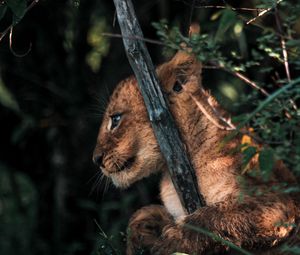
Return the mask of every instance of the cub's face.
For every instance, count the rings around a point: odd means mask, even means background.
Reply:
[[[147,114],[143,99],[138,88],[136,79],[132,77],[123,81],[118,85],[110,99],[109,104],[106,110],[99,133],[96,146],[93,157],[94,161],[106,176],[110,177],[115,185],[119,187],[127,187],[134,182],[147,176],[154,172],[162,169],[165,164],[157,143],[149,120]],[[184,97],[184,93],[181,85],[187,86],[188,82],[191,78],[196,77],[196,88],[198,85],[198,79],[200,79],[201,65],[192,57],[182,52],[178,52],[172,60],[158,67],[157,72],[162,88],[169,100],[176,99],[178,94]]]
[[[151,174],[151,173],[159,170],[163,167],[164,162],[162,157],[148,118],[145,106],[141,95],[137,87],[137,83],[135,78],[128,78],[119,84],[111,97],[102,122],[97,140],[97,142],[93,157],[94,161],[106,176],[111,178],[114,184],[119,187],[127,187],[136,181]]]

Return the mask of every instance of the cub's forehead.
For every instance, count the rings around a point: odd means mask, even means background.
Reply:
[[[134,76],[132,76],[122,81],[118,84],[110,98],[109,103],[107,108],[107,112],[112,113],[110,112],[121,111],[123,107],[124,108],[128,107],[133,104],[137,104],[140,103],[141,97],[138,87],[137,82]]]

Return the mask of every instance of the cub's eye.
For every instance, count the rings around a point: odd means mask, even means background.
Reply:
[[[119,113],[115,114],[110,117],[111,119],[111,128],[110,128],[111,130],[118,126],[119,123],[121,119],[121,115],[122,114]]]
[[[182,83],[178,81],[176,81],[173,87],[173,91],[177,92],[178,94],[182,89],[182,84],[181,86]]]

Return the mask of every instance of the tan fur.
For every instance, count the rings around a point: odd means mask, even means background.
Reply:
[[[134,76],[121,82],[112,95],[101,126],[94,154],[95,157],[101,155],[103,159],[101,168],[104,174],[111,178],[117,187],[127,187],[136,181],[157,171],[163,171],[161,186],[161,197],[166,209],[159,206],[145,207],[136,212],[130,221],[127,254],[135,254],[140,247],[153,254],[171,254],[176,251],[194,254],[206,254],[210,252],[220,253],[225,251],[229,248],[188,227],[190,225],[207,230],[224,239],[232,242],[241,247],[254,250],[271,247],[285,239],[290,235],[299,216],[299,205],[291,196],[270,192],[270,185],[275,185],[282,179],[290,183],[296,183],[293,175],[280,162],[276,166],[270,183],[262,183],[256,178],[241,175],[242,168],[241,153],[232,154],[232,149],[240,145],[240,138],[236,138],[222,147],[220,143],[229,132],[219,128],[224,125],[217,116],[212,104],[219,114],[226,114],[212,97],[201,87],[201,65],[192,57],[179,51],[172,60],[160,66],[157,70],[163,91],[167,97],[169,104],[196,172],[200,192],[204,196],[207,206],[196,210],[192,215],[187,215],[180,203],[168,173],[151,127],[143,101]],[[117,113],[122,114],[119,126],[110,131],[110,116]],[[128,169],[120,170],[126,161],[131,158],[135,159]],[[173,87],[177,83],[182,86],[182,90],[177,92]],[[256,195],[250,190],[260,190],[262,194]]]

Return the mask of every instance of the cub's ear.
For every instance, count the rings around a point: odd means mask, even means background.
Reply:
[[[175,55],[170,61],[158,67],[157,70],[158,76],[160,80],[161,84],[163,90],[168,93],[175,92],[180,92],[185,83],[189,81],[192,76],[194,80],[196,76],[199,84],[200,84],[201,80],[201,71],[202,67],[200,62],[193,55],[183,51],[178,51]]]
[[[172,59],[168,62],[158,67],[157,70],[158,76],[160,80],[162,88],[165,92],[170,93],[174,92],[178,93],[182,91],[182,86],[193,79],[193,83],[198,83],[198,85],[201,85],[201,76],[202,66],[200,62],[196,58],[193,54],[187,53],[192,50],[188,48],[187,49],[186,45],[181,45],[182,49],[185,49],[185,51],[178,51]],[[189,35],[190,37],[194,35],[200,34],[200,26],[196,23],[192,23],[189,29]]]
[[[170,64],[177,73],[185,73],[185,75],[189,76],[193,75],[197,76],[201,74],[202,66],[200,62],[198,61],[194,55],[183,51],[178,51],[175,56],[171,59]]]

